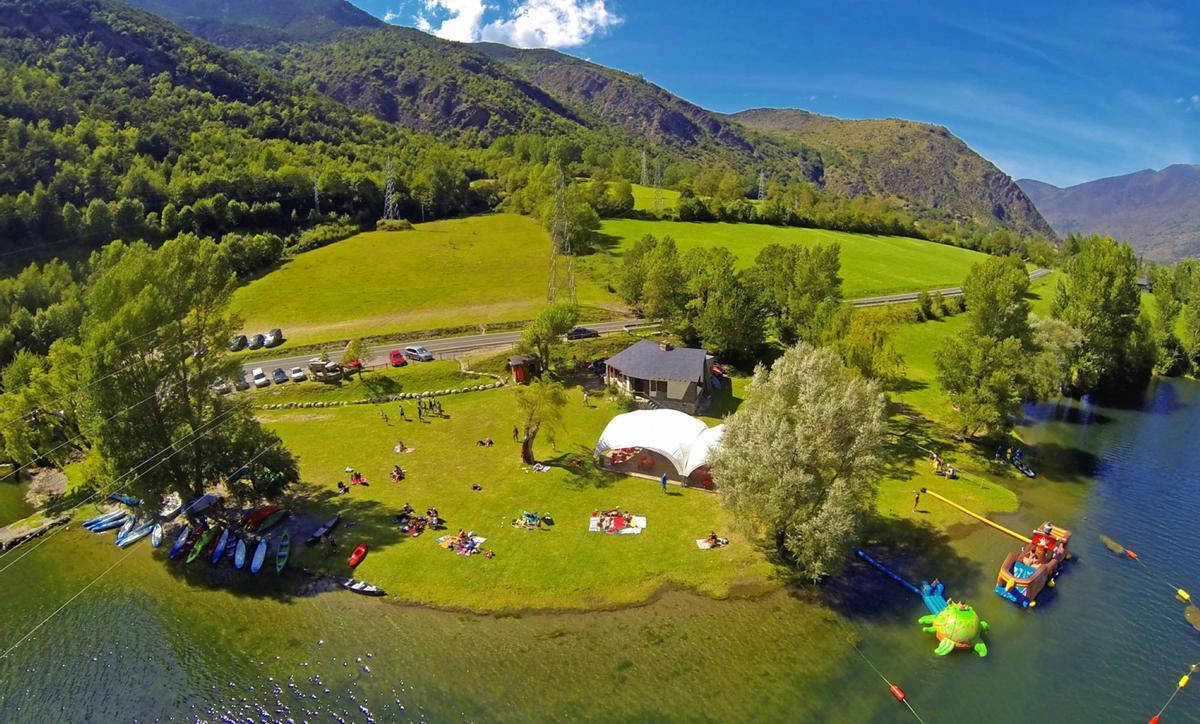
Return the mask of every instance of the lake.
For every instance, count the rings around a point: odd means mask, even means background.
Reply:
[[[1065,722],[1145,721],[1156,713],[1190,663],[1200,658],[1200,634],[1187,623],[1173,586],[1200,594],[1200,444],[1200,384],[1162,380],[1136,402],[1105,406],[1089,400],[1031,406],[1021,432],[1030,443],[1026,458],[1046,474],[1013,483],[1023,507],[997,520],[1024,533],[1047,518],[1072,530],[1075,559],[1035,610],[1021,610],[992,593],[997,566],[1017,542],[965,518],[950,533],[954,562],[909,561],[912,574],[941,575],[953,597],[968,600],[991,625],[988,658],[962,653],[936,658],[934,640],[915,623],[925,610],[913,595],[859,564],[832,587],[841,593],[830,606],[829,589],[799,589],[754,600],[716,601],[674,591],[643,607],[608,612],[492,617],[398,605],[315,588],[296,575],[237,578],[232,571],[163,563],[146,543],[123,552],[76,527],[0,558],[0,639],[4,650],[114,563],[115,568],[0,662],[0,720],[7,722],[148,720],[173,716],[191,720],[520,720],[535,717],[576,720],[915,721],[887,692],[887,686],[847,641],[857,640],[866,659],[905,690],[924,721],[1005,722],[1028,719]],[[1200,691],[1183,691],[1163,718],[1164,722],[1200,722]],[[1138,552],[1140,562],[1113,554],[1100,542],[1104,534]]]

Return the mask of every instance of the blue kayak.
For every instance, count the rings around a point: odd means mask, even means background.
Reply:
[[[202,512],[210,507],[221,498],[218,494],[210,493],[202,496],[194,500],[185,507],[182,512],[188,515],[196,514]]]
[[[135,497],[114,493],[109,496],[109,499],[131,506],[138,506],[142,504],[142,500]]]
[[[266,538],[262,538],[259,542],[253,557],[251,564],[251,573],[256,573],[260,570],[265,558],[268,546],[268,542]]]
[[[122,526],[126,519],[127,514],[122,511],[119,515],[110,518],[100,523],[88,527],[88,530],[99,533],[114,529]]]
[[[227,527],[222,533],[217,543],[211,558],[211,562],[214,566],[219,561],[224,553],[227,544],[229,540],[230,531]]]
[[[153,530],[156,524],[152,521],[139,526],[135,527],[125,536],[118,542],[118,546],[124,548],[133,544],[150,534]]]
[[[234,563],[235,567],[240,570],[244,567],[246,561],[247,545],[245,538],[238,541],[235,552]]]
[[[115,543],[117,546],[121,546],[126,536],[130,534],[138,522],[138,518],[135,516],[129,516],[125,521],[118,531],[116,536]]]
[[[123,519],[126,514],[125,511],[115,511],[110,513],[104,514],[88,520],[81,525],[86,528],[91,529],[95,526],[102,525],[113,520]]]
[[[168,557],[172,559],[179,555],[186,543],[190,531],[190,527],[185,525],[182,529],[169,551]]]

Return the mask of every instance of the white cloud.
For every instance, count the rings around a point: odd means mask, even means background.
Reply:
[[[399,11],[386,10],[383,19],[385,22],[390,23],[401,20],[403,16]]]
[[[445,39],[467,42],[492,41],[525,48],[538,47],[558,48],[579,46],[621,23],[622,19],[607,6],[607,0],[518,0],[506,16],[488,21],[484,16],[500,9],[482,0],[424,0],[424,11],[416,15],[416,27]]]

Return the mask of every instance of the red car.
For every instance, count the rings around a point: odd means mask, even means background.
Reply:
[[[402,367],[407,365],[407,360],[402,350],[392,350],[389,354],[389,360],[392,367]]]

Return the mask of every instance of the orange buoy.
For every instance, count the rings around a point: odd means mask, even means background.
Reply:
[[[1126,554],[1129,558],[1134,560],[1138,560],[1138,555],[1133,550],[1126,549]]]
[[[1159,724],[1160,720],[1160,715],[1155,715],[1149,720],[1149,724]]]
[[[900,702],[904,702],[906,698],[906,695],[898,685],[892,684],[890,687],[890,691],[893,696]]]

